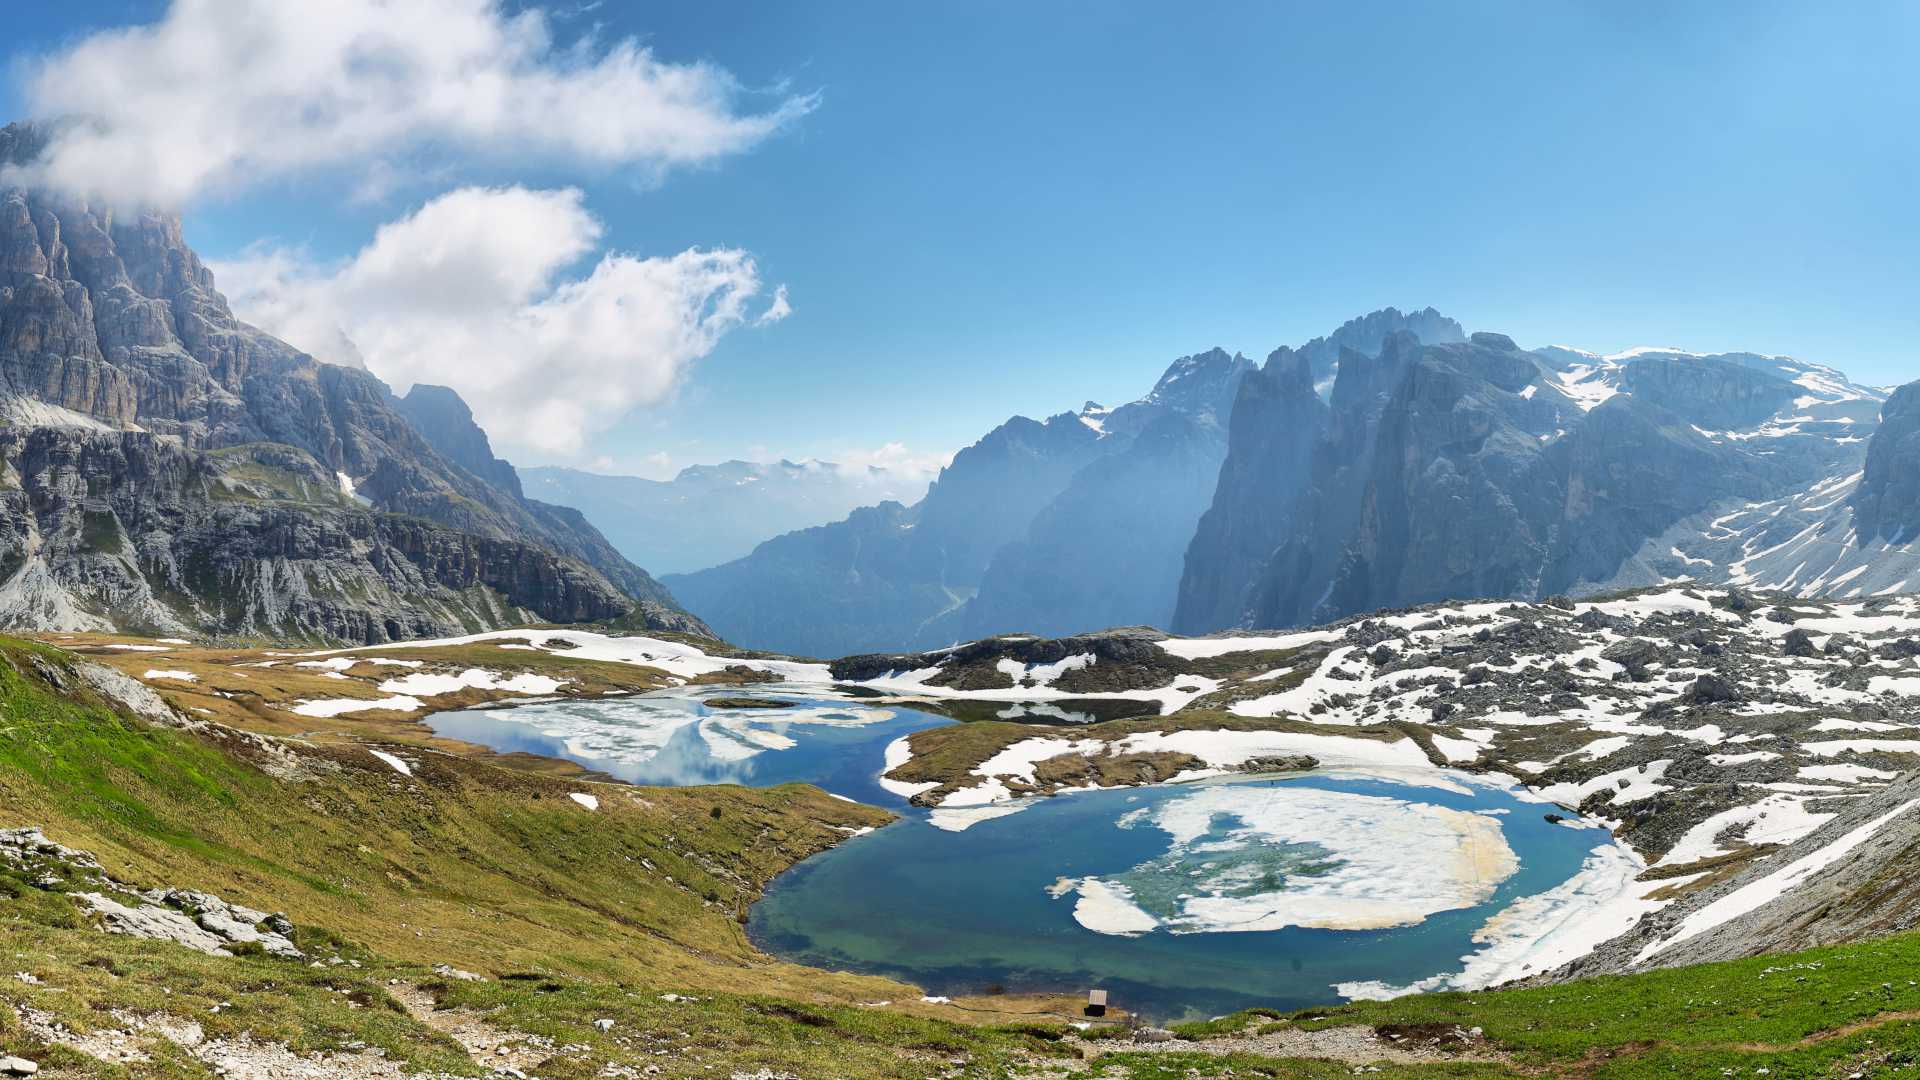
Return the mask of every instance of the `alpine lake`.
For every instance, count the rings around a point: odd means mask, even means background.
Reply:
[[[769,954],[813,966],[896,977],[943,996],[1107,989],[1114,1005],[1157,1021],[1192,1019],[1251,1007],[1302,1008],[1458,973],[1513,902],[1567,885],[1611,838],[1512,788],[1440,769],[1431,776],[1338,772],[1226,777],[1157,786],[1080,791],[977,810],[962,824],[914,805],[879,782],[888,745],[918,730],[961,721],[917,709],[820,696],[820,688],[774,685],[740,688],[689,688],[593,701],[550,701],[436,714],[425,720],[437,733],[496,749],[562,758],[621,780],[646,785],[812,783],[835,795],[893,809],[900,819],[808,859],[777,878],[749,914],[749,937]]]

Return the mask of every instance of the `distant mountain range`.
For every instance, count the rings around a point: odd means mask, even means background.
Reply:
[[[527,493],[544,501],[578,508],[597,524],[623,555],[660,573],[694,571],[737,559],[771,536],[838,520],[859,506],[887,500],[917,500],[927,487],[924,477],[878,467],[849,467],[821,461],[733,462],[690,466],[668,481],[594,473],[559,467],[534,467],[518,470]]]
[[[1920,397],[1894,396],[1885,437],[1873,442],[1887,394],[1822,365],[1769,355],[1640,348],[1606,356],[1555,345],[1528,351],[1496,332],[1471,334],[1431,308],[1409,314],[1384,308],[1256,366],[1218,349],[1177,360],[1147,397],[1112,410],[1093,405],[1040,422],[1016,416],[958,455],[919,504],[881,503],[834,523],[778,536],[731,563],[663,580],[730,641],[814,655],[935,647],[1002,633],[1062,634],[1145,623],[1184,632],[1307,625],[1364,611],[1470,597],[1536,598],[1685,579],[1823,591],[1920,583],[1920,561],[1901,546],[1920,535],[1920,501],[1907,478],[1920,473]]]
[[[1094,403],[1041,421],[1015,416],[957,455],[918,504],[883,503],[835,523],[774,538],[733,563],[662,579],[724,636],[763,647],[826,656],[900,648],[932,648],[965,639],[1014,630],[1052,635],[1129,623],[1167,624],[1173,614],[1183,558],[1228,452],[1230,415],[1254,364],[1217,348],[1174,361],[1147,396],[1112,409]],[[1389,309],[1349,323],[1309,348],[1334,357],[1342,347],[1377,347],[1385,334],[1425,332],[1438,342],[1462,340],[1461,327],[1430,309],[1408,315]]]

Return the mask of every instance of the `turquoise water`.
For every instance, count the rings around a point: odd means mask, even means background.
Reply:
[[[903,819],[805,861],[777,879],[750,914],[748,933],[761,948],[783,958],[822,967],[894,976],[945,995],[1107,988],[1119,1007],[1159,1019],[1215,1015],[1257,1005],[1291,1009],[1336,1001],[1335,984],[1374,981],[1398,986],[1459,969],[1477,930],[1514,899],[1546,891],[1572,877],[1590,852],[1610,839],[1604,830],[1563,828],[1544,819],[1548,808],[1492,787],[1432,787],[1339,774],[1233,781],[1232,800],[1272,793],[1266,810],[1290,815],[1301,795],[1319,791],[1378,797],[1489,815],[1520,865],[1480,903],[1427,913],[1416,925],[1360,930],[1302,928],[1223,930],[1232,920],[1181,924],[1188,898],[1199,891],[1260,907],[1289,888],[1372,874],[1393,894],[1422,854],[1389,816],[1376,837],[1324,816],[1308,835],[1266,836],[1232,813],[1219,813],[1182,845],[1154,818],[1219,783],[1085,792],[1034,801],[1014,815],[977,822],[963,832],[944,831],[877,783],[887,743],[951,719],[910,709],[812,697],[799,687],[676,691],[590,701],[564,701],[438,714],[426,720],[438,733],[500,749],[561,757],[631,782],[656,785],[812,783],[838,795],[899,810]],[[1091,878],[1126,890],[1141,917],[1164,925],[1135,937],[1095,932],[1075,919],[1077,897],[1062,880]],[[778,699],[779,710],[713,708],[704,699],[719,696]]]
[[[703,694],[678,691],[594,700],[574,700],[429,715],[425,722],[437,733],[504,752],[524,752],[565,759],[635,784],[674,786],[727,783],[761,787],[803,781],[857,801],[894,808],[905,808],[905,800],[878,785],[885,745],[914,731],[951,722],[948,718],[891,706],[879,707],[755,688],[727,687]],[[704,696],[772,698],[788,705],[786,710],[711,708]],[[762,748],[738,739],[715,722],[732,723],[794,742],[790,748]]]
[[[1079,793],[1040,801],[1018,814],[977,823],[962,833],[943,832],[916,814],[808,860],[779,877],[750,915],[749,933],[758,946],[784,958],[816,966],[899,977],[939,994],[958,996],[1002,988],[1008,992],[1109,990],[1116,1005],[1160,1019],[1215,1015],[1257,1005],[1298,1009],[1335,1000],[1334,984],[1375,980],[1399,986],[1461,967],[1460,957],[1477,949],[1470,937],[1495,913],[1519,897],[1543,892],[1573,876],[1591,850],[1609,840],[1605,830],[1569,829],[1546,821],[1542,804],[1523,802],[1498,789],[1474,789],[1472,794],[1359,778],[1305,776],[1244,783],[1380,796],[1470,811],[1507,811],[1495,819],[1521,865],[1483,904],[1429,915],[1417,925],[1374,930],[1285,929],[1252,931],[1171,933],[1161,930],[1130,937],[1093,932],[1073,918],[1074,897],[1049,894],[1058,879],[1093,876],[1147,887],[1138,898],[1143,909],[1163,905],[1166,898],[1146,894],[1167,878],[1171,839],[1164,831],[1121,819],[1193,793],[1194,785]],[[1326,854],[1311,844],[1275,844],[1255,883],[1325,873]]]

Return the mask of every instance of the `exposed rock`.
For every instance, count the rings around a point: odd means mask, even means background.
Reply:
[[[1729,703],[1743,700],[1744,696],[1738,687],[1728,680],[1720,676],[1712,674],[1706,674],[1697,677],[1690,686],[1686,694],[1686,701],[1695,704]]]
[[[9,420],[0,452],[0,616],[15,625],[49,629],[259,633],[363,642],[538,619],[561,621],[631,613],[660,628],[705,632],[656,582],[618,555],[578,513],[525,500],[510,466],[494,458],[456,395],[434,387],[419,393],[415,407],[432,438],[412,425],[387,387],[365,371],[324,364],[234,318],[204,265],[185,244],[177,217],[126,213],[30,191],[0,188],[0,414]],[[37,146],[31,127],[7,127],[0,148],[15,162]],[[457,561],[487,560],[492,566],[444,566],[441,553],[461,548]],[[387,564],[408,562],[416,568],[394,575]]]
[[[290,938],[294,928],[284,915],[272,915],[226,901],[214,894],[178,889],[155,889],[142,893],[108,875],[95,857],[86,852],[68,848],[47,839],[37,827],[0,831],[0,863],[28,872],[38,887],[66,892],[101,922],[101,928],[110,933],[174,942],[211,955],[231,956],[230,945],[256,945],[273,956],[295,960],[306,959]],[[146,903],[126,903],[116,897],[130,898],[141,895]]]
[[[1241,770],[1252,773],[1311,771],[1319,766],[1319,760],[1311,755],[1293,755],[1259,756],[1250,758],[1241,765]]]
[[[1646,666],[1659,658],[1660,650],[1656,644],[1648,639],[1635,637],[1604,648],[1600,654],[1601,659],[1619,664],[1637,679],[1644,678]]]
[[[1790,656],[1809,657],[1817,655],[1817,651],[1807,631],[1799,627],[1788,632],[1781,640],[1781,650],[1784,655]]]
[[[1643,545],[1677,527],[1702,532],[1709,523],[1692,519],[1724,504],[1766,499],[1844,470],[1858,458],[1876,392],[1852,386],[1830,369],[1741,353],[1710,357],[1652,352],[1617,359],[1521,351],[1504,335],[1480,333],[1463,343],[1423,344],[1409,335],[1387,338],[1376,357],[1354,352],[1340,361],[1324,420],[1245,414],[1261,430],[1229,432],[1232,446],[1250,448],[1245,463],[1229,455],[1210,516],[1195,537],[1175,629],[1190,633],[1239,626],[1279,627],[1314,624],[1356,612],[1456,598],[1547,596],[1642,572],[1645,557],[1664,581],[1687,568],[1643,554]],[[1319,424],[1313,438],[1251,466],[1259,448]],[[1779,420],[1807,409],[1834,411],[1832,424]]]

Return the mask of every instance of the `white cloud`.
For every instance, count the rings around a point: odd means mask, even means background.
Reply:
[[[725,333],[751,320],[749,305],[762,287],[753,258],[740,249],[690,250],[660,258],[605,252],[585,277],[564,277],[565,271],[599,246],[604,228],[584,207],[580,191],[509,188],[459,188],[380,228],[369,244],[344,263],[321,266],[294,249],[255,249],[243,258],[211,265],[238,315],[331,362],[363,364],[401,392],[419,382],[452,386],[469,402],[481,424],[497,442],[550,454],[578,454],[586,440],[637,406],[657,403],[672,392],[692,363],[709,353]]]
[[[790,315],[792,310],[788,297],[787,288],[784,284],[777,287],[771,304],[755,321],[757,325],[765,325],[780,321]]]
[[[312,170],[355,169],[357,196],[379,195],[405,176],[430,174],[445,159],[523,160],[639,170],[648,177],[675,166],[703,163],[747,148],[814,107],[813,96],[780,96],[754,112],[747,92],[729,72],[708,63],[665,63],[634,39],[558,44],[549,18],[538,9],[508,15],[496,0],[338,0],[260,3],[255,0],[176,0],[156,24],[94,33],[25,67],[25,98],[33,116],[71,118],[29,177],[10,177],[89,196],[173,206],[210,191],[227,191]]]
[[[872,449],[853,448],[843,449],[835,454],[836,463],[846,474],[865,475],[871,469],[883,470],[894,482],[892,486],[904,491],[924,493],[924,488],[953,458],[952,452],[913,451],[902,442],[894,441]]]

